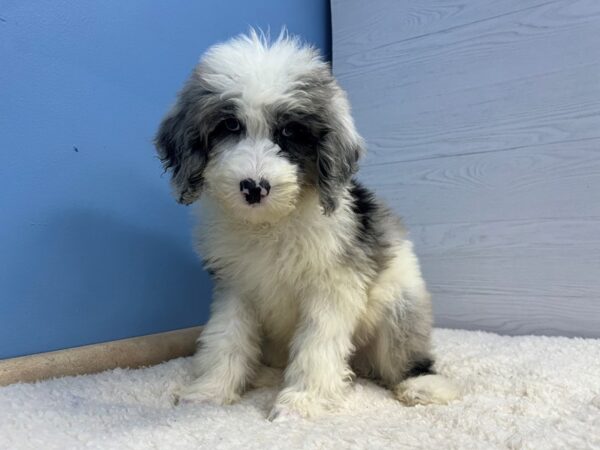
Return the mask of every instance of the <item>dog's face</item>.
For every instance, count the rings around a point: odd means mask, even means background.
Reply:
[[[317,190],[324,213],[328,214],[336,209],[341,192],[357,168],[357,162],[362,152],[362,141],[355,129],[346,97],[332,76],[329,67],[312,47],[303,46],[297,39],[282,36],[271,44],[254,32],[209,49],[180,93],[175,105],[162,122],[155,141],[161,161],[172,173],[172,181],[179,203],[189,204],[198,199],[202,191],[213,198],[236,217],[254,223],[273,222],[290,213],[306,190]]]

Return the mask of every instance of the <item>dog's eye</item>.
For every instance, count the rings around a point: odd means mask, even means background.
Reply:
[[[229,132],[238,132],[241,130],[241,126],[240,121],[234,118],[228,118],[224,120],[224,124],[226,128]]]
[[[294,133],[293,134],[293,129],[289,126],[285,126],[282,130],[282,135],[287,138],[291,137]]]
[[[281,134],[284,138],[289,139],[301,136],[307,132],[306,128],[301,124],[297,122],[290,122],[284,126],[281,130]]]
[[[224,116],[208,134],[208,141],[211,146],[217,142],[221,140],[225,139],[229,137],[236,137],[242,134],[244,130],[244,125],[239,120],[232,116]]]

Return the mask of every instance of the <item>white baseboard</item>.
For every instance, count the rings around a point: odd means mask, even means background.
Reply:
[[[65,376],[95,373],[119,367],[133,368],[154,365],[167,360],[193,354],[196,346],[195,342],[201,331],[201,327],[193,327],[184,329],[103,343],[8,359],[0,360],[0,386],[6,385],[18,382],[32,382],[45,379]]]

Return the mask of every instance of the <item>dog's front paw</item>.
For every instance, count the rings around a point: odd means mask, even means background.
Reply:
[[[278,396],[276,401],[267,418],[271,421],[282,421],[294,418],[312,418],[321,415],[327,410],[331,409],[335,406],[332,402],[327,401],[312,393],[305,391],[297,391],[288,388],[283,390]]]
[[[189,385],[180,387],[173,392],[175,405],[189,403],[212,403],[220,405],[230,404],[240,399],[240,395],[233,390],[214,384],[210,383],[203,379],[197,379]]]
[[[298,419],[303,417],[301,413],[285,405],[275,404],[272,408],[268,416],[268,420],[272,422],[281,422],[286,421],[292,419]]]

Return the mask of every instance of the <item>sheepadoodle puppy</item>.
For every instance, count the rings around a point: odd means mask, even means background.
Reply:
[[[448,380],[434,373],[430,342],[432,319],[430,300],[413,248],[399,219],[354,178],[358,161],[365,151],[363,141],[355,128],[346,95],[317,51],[285,33],[274,41],[254,31],[208,49],[179,94],[175,104],[162,121],[155,142],[164,167],[172,174],[172,184],[179,203],[198,205],[197,247],[215,283],[211,317],[202,333],[194,360],[198,378],[177,393],[182,401],[210,401],[224,404],[234,402],[250,387],[263,385],[283,371],[281,388],[268,418],[275,419],[291,415],[314,416],[340,404],[355,374],[376,380],[391,389],[397,398],[408,405],[447,402],[457,397],[457,391]]]

